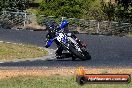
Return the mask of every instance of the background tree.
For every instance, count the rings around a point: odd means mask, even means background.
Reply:
[[[4,0],[1,0],[0,3],[0,11],[2,11],[3,6],[4,8],[3,1]]]
[[[132,0],[117,0],[118,4],[117,5],[115,13],[116,11],[115,15],[116,13],[116,19],[117,17],[118,21],[127,22],[131,22],[132,24]]]
[[[41,12],[39,13],[47,15],[60,16],[69,17],[73,17],[80,18],[80,16],[82,12],[81,13],[82,2],[81,4],[80,0],[71,0],[73,1],[69,0],[51,0],[51,1],[47,3],[48,2],[44,1],[41,3],[40,4],[40,10]]]
[[[86,2],[88,2],[86,3],[84,2],[86,5],[84,5],[84,9],[87,9],[87,10],[85,10],[85,12],[84,13],[87,12],[87,14],[85,14],[86,16],[89,17],[89,19],[91,19],[91,20],[97,20],[97,21],[100,21],[105,19],[106,17],[103,11],[100,3],[101,3],[100,0],[94,0],[92,1],[92,0],[89,0],[89,2],[87,1]],[[88,4],[87,3],[88,3]]]
[[[115,6],[116,8],[115,4],[110,3],[112,2],[105,3],[103,0],[101,3],[102,6],[102,10],[106,16],[106,20],[112,21],[113,19],[114,21],[115,13]]]
[[[118,5],[120,4],[125,8],[123,9],[127,10],[129,6],[132,2],[131,0],[116,0],[118,1]]]
[[[0,11],[4,10],[7,11],[15,11],[22,10],[20,11],[26,10],[27,6],[28,0],[1,0],[0,3]]]

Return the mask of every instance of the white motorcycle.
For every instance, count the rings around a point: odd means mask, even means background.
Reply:
[[[74,58],[71,59],[74,60],[77,58],[78,58],[82,60],[90,60],[91,58],[91,57],[86,49],[86,47],[80,47],[80,46],[76,40],[70,36],[68,36],[65,32],[64,34],[63,29],[59,30],[59,31],[55,33],[55,37],[51,39],[47,42],[47,45],[50,46],[55,39],[63,46],[64,50],[66,50],[70,53],[71,53]]]

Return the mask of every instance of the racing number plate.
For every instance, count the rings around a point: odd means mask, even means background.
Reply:
[[[63,33],[59,33],[57,39],[59,42],[63,42],[65,44],[67,42],[67,38]]]

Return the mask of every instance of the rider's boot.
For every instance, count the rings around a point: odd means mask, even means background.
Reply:
[[[60,48],[58,48],[55,53],[56,55],[57,60],[58,59],[62,59],[63,58],[62,55],[62,49]]]

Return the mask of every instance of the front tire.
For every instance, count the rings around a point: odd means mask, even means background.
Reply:
[[[91,59],[91,55],[89,54],[90,53],[85,50],[82,50],[84,55],[85,55],[86,59],[89,60]]]
[[[69,47],[69,51],[77,57],[81,59],[82,61],[87,60],[87,58],[84,54],[84,57],[80,52],[76,51],[77,50],[70,45]]]

